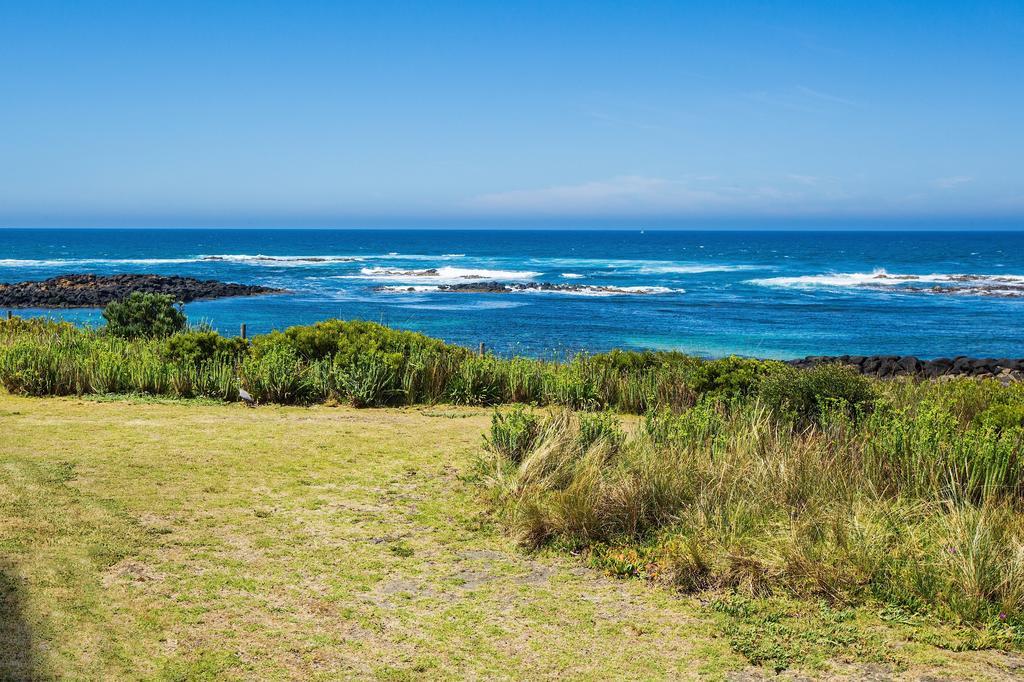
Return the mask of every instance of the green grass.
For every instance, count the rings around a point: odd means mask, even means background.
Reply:
[[[468,405],[527,403],[585,409],[613,408],[621,412],[640,414],[655,407],[689,407],[700,394],[742,395],[755,389],[766,375],[783,368],[782,363],[735,358],[706,361],[676,353],[615,352],[556,361],[474,355],[467,349],[418,334],[363,321],[330,320],[253,337],[250,344],[206,330],[185,331],[165,338],[120,338],[115,327],[92,329],[38,319],[0,320],[0,384],[13,394],[37,396],[135,394],[192,399],[198,397],[236,402],[241,387],[262,404],[347,403],[357,407],[450,403]]]
[[[721,678],[757,663],[768,672],[781,667],[818,677],[861,674],[879,667],[910,680],[926,674],[970,678],[998,678],[1020,659],[976,648],[991,645],[975,632],[878,605],[838,608],[813,600],[745,597],[727,590],[694,596],[635,580],[622,580],[553,549],[526,554],[493,524],[475,484],[467,479],[492,417],[488,411],[464,407],[381,409],[263,407],[252,411],[233,404],[0,397],[3,456],[0,460],[0,585],[4,621],[0,633],[0,678],[121,679],[419,679],[512,678],[636,679]]]
[[[875,651],[879,663],[891,660],[878,640],[850,626],[865,609],[900,615],[912,638],[951,648],[1024,650],[1024,428],[989,423],[987,404],[1020,404],[1021,390],[968,381],[939,384],[890,383],[878,385],[872,411],[851,411],[844,405],[824,405],[816,416],[810,410],[778,412],[759,401],[706,401],[682,413],[651,413],[638,425],[619,428],[616,415],[562,411],[546,414],[517,409],[493,416],[487,452],[478,459],[477,478],[503,528],[525,548],[581,555],[597,568],[623,578],[639,578],[711,601],[734,650],[753,662],[778,670],[819,664],[830,655],[863,659]]]

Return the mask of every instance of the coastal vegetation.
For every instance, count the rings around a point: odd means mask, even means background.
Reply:
[[[742,398],[773,373],[787,370],[782,363],[734,357],[707,361],[678,353],[626,352],[576,356],[563,361],[475,354],[468,349],[411,332],[391,329],[371,322],[332,320],[257,336],[248,341],[225,337],[201,327],[162,336],[143,334],[164,324],[121,321],[120,313],[107,328],[89,329],[52,321],[16,318],[0,323],[0,381],[11,393],[34,395],[136,394],[167,397],[236,400],[241,386],[260,403],[301,404],[340,402],[362,407],[444,403],[479,405],[522,403],[563,406],[583,410],[609,409],[638,415],[659,407],[683,409],[707,394]]]
[[[261,404],[420,407],[381,415],[431,415],[402,433],[408,443],[385,456],[451,469],[459,507],[436,510],[439,518],[466,518],[463,535],[482,525],[527,550],[522,561],[584,561],[628,585],[657,584],[717,625],[734,657],[776,670],[822,666],[834,659],[912,667],[913,656],[890,645],[891,638],[929,648],[1024,650],[1024,383],[968,378],[876,380],[838,363],[807,367],[738,357],[706,360],[677,353],[619,351],[554,360],[482,355],[432,338],[367,322],[331,320],[245,339],[225,337],[201,326],[161,335],[136,333],[137,326],[91,329],[50,321],[15,318],[0,323],[0,383],[12,394],[28,396],[133,396],[133,401],[182,401],[176,419],[190,410],[231,409],[242,388]],[[433,552],[412,534],[380,530],[392,557],[407,558]],[[457,435],[459,456],[450,461],[445,427],[437,431],[431,457],[411,454],[442,416]],[[367,417],[366,439],[390,439],[389,417]],[[253,512],[261,519],[274,517],[284,498],[274,493]],[[319,507],[334,495],[326,487],[316,502],[296,502],[296,510]],[[204,475],[186,483],[215,493],[219,488]],[[249,440],[247,447],[271,457],[266,442]],[[160,441],[159,449],[181,454],[184,445]],[[128,549],[110,558],[109,566],[135,554]],[[299,463],[278,464],[303,479]],[[318,419],[330,411],[291,411]],[[142,301],[136,310],[164,309]],[[134,467],[147,467],[137,452]]]
[[[122,300],[110,302],[103,310],[103,316],[107,324],[107,331],[113,335],[130,339],[144,337],[164,337],[174,335],[187,329],[187,320],[181,303],[176,303],[171,295],[148,293],[135,291]]]
[[[540,413],[522,408],[494,416],[487,454],[478,467],[494,509],[508,531],[529,549],[548,547],[579,554],[618,575],[641,577],[688,592],[721,591],[751,599],[778,593],[843,605],[876,603],[914,614],[929,614],[952,622],[981,624],[989,645],[1024,644],[1024,389],[968,380],[937,383],[890,382],[883,386],[827,386],[832,398],[808,399],[834,378],[826,368],[799,376],[795,371],[784,389],[773,376],[759,398],[746,400],[704,399],[685,411],[655,410],[626,430],[615,417],[562,411]]]
[[[1024,658],[986,648],[1017,649],[1004,622],[963,623],[900,607],[793,595],[783,589],[766,594],[719,586],[693,593],[622,578],[627,554],[595,571],[551,541],[532,553],[519,548],[471,475],[492,417],[489,408],[441,406],[363,410],[346,407],[269,407],[253,410],[220,401],[137,397],[29,398],[0,394],[0,422],[5,432],[0,480],[0,679],[142,679],[181,680],[304,679],[452,680],[459,679],[763,679],[752,660],[770,668],[785,667],[796,677],[830,679],[1013,679]],[[591,434],[623,418],[592,413]],[[620,430],[633,435],[639,421],[627,416]]]

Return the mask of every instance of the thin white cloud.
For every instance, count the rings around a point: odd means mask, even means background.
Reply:
[[[790,173],[785,176],[794,183],[809,186],[817,185],[821,179],[816,176],[794,173]]]
[[[960,175],[962,176],[955,176],[936,179],[935,184],[941,188],[945,189],[949,189],[972,182],[973,178],[969,176]]]
[[[835,104],[841,104],[847,106],[856,107],[861,106],[860,103],[850,99],[801,85],[797,85],[796,90],[804,96],[814,99]]]
[[[468,202],[470,208],[489,212],[560,215],[607,213],[661,214],[666,213],[696,213],[773,205],[796,197],[775,187],[762,185],[747,188],[731,185],[710,185],[707,180],[715,176],[694,176],[679,180],[633,175],[626,175],[604,180],[592,181],[576,184],[492,193],[475,197]]]
[[[801,85],[787,88],[774,90],[763,90],[741,93],[740,97],[761,104],[811,114],[823,114],[835,109],[835,105],[852,108],[858,108],[863,105],[857,101],[826,92]]]

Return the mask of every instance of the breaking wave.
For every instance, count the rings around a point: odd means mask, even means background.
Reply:
[[[425,279],[452,282],[471,280],[517,281],[528,280],[538,276],[540,272],[530,271],[459,268],[446,266],[437,268],[417,269],[378,267],[361,268],[360,275],[339,276],[339,278],[356,278],[371,279],[377,281],[416,281]]]
[[[487,288],[481,289],[459,289],[447,288],[442,285],[390,285],[377,287],[376,291],[388,293],[443,293],[447,294],[460,293],[533,294],[553,294],[585,296],[657,295],[675,293],[685,293],[684,289],[659,286],[617,286],[595,285],[557,285],[533,283],[511,283],[500,289]]]
[[[751,279],[746,282],[754,285],[803,289],[824,288],[856,288],[913,293],[927,293],[1013,297],[1024,297],[1024,275],[1003,275],[950,273],[908,274],[890,273],[883,269],[876,269],[871,272],[833,273],[800,276]]]
[[[435,255],[390,253],[382,255],[286,255],[242,254],[204,254],[192,256],[169,258],[82,258],[21,259],[11,258],[0,259],[0,267],[59,267],[81,265],[150,265],[223,262],[227,263],[261,265],[312,265],[362,262],[376,260],[450,260],[464,257],[464,254],[453,254]]]
[[[0,267],[58,267],[88,265],[116,265],[120,264],[129,265],[148,265],[181,264],[195,262],[196,258],[78,258],[74,259],[0,259]]]

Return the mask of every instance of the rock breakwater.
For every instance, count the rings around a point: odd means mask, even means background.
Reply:
[[[962,377],[993,378],[1006,382],[1024,380],[1024,359],[994,358],[976,358],[961,356],[950,358],[920,359],[914,356],[886,355],[844,355],[840,356],[809,356],[801,359],[789,361],[789,364],[799,367],[810,367],[827,363],[850,365],[865,375],[881,378],[904,376],[933,379],[945,377]]]

